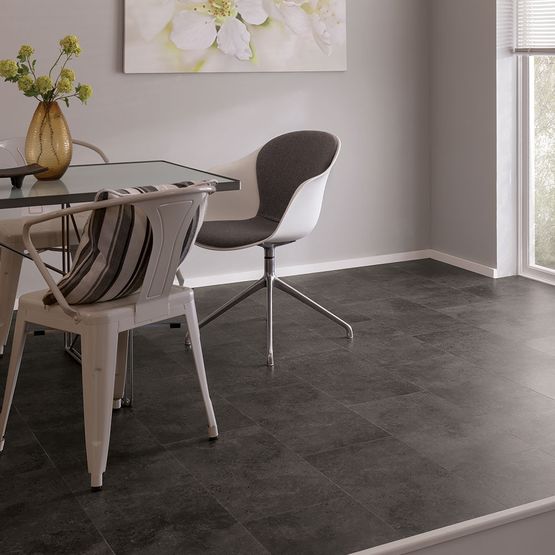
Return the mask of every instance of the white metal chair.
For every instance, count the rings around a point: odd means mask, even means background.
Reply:
[[[120,198],[90,203],[29,219],[24,225],[23,238],[26,247],[59,304],[47,306],[43,304],[44,290],[22,295],[20,299],[6,386],[0,419],[0,452],[4,447],[4,435],[18,375],[28,327],[31,323],[80,335],[82,348],[82,371],[85,435],[88,469],[91,476],[91,489],[101,489],[103,474],[106,468],[113,404],[122,398],[124,388],[128,337],[130,330],[147,324],[185,315],[192,344],[193,355],[208,420],[208,434],[211,439],[219,435],[207,384],[193,293],[192,289],[173,285],[174,279],[187,233],[195,235],[203,219],[207,198],[214,190],[213,185],[203,184],[167,191],[126,195]],[[152,248],[143,283],[138,293],[116,300],[85,305],[69,305],[39,256],[30,234],[32,226],[68,215],[126,204],[133,205],[147,216],[152,229]]]
[[[279,278],[275,272],[275,248],[298,240],[309,234],[316,226],[320,213],[326,184],[331,170],[337,159],[341,144],[339,138],[329,133],[320,131],[298,131],[278,136],[253,153],[242,159],[213,171],[241,179],[243,197],[224,202],[233,202],[234,218],[224,220],[206,221],[198,235],[197,244],[202,247],[215,250],[235,250],[260,245],[264,250],[264,274],[262,278],[202,320],[199,325],[204,326],[240,302],[262,288],[267,288],[267,365],[274,366],[273,343],[273,287],[282,290],[345,328],[348,337],[353,338],[352,326]],[[214,208],[225,199],[213,198]],[[223,211],[229,212],[226,206]]]
[[[8,249],[0,246],[0,355],[3,353],[9,333],[23,259],[19,254]],[[0,244],[6,245],[19,252],[23,251],[22,229],[27,216],[23,217],[0,220]],[[59,247],[62,243],[62,234],[60,222],[49,221],[36,228],[33,232],[33,239],[38,249],[45,249]],[[0,152],[8,153],[6,157],[13,165],[17,166],[26,164],[24,153],[25,138],[11,138],[0,140]],[[102,150],[93,144],[73,138],[73,144],[96,153],[104,163],[109,163],[108,158]],[[88,217],[84,214],[76,218],[76,223],[79,233]],[[70,238],[73,242],[78,242],[75,232],[71,229]]]

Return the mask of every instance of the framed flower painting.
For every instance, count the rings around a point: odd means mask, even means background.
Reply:
[[[132,73],[311,71],[346,71],[346,0],[125,0],[124,72]]]

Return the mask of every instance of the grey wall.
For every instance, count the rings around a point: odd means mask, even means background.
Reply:
[[[431,116],[431,248],[495,268],[497,264],[496,164],[496,0],[432,0],[431,31],[431,92],[430,96]]]
[[[348,0],[348,72],[339,73],[170,75],[126,75],[122,73],[123,1],[106,0],[85,1],[3,0],[0,24],[0,58],[15,56],[20,43],[31,43],[38,51],[39,63],[44,64],[52,57],[58,39],[68,33],[79,35],[84,52],[74,65],[80,79],[94,85],[94,97],[86,108],[76,103],[65,111],[73,135],[99,144],[113,160],[162,158],[203,168],[238,158],[279,133],[301,128],[327,129],[340,135],[344,149],[330,180],[320,224],[310,237],[284,249],[279,260],[284,265],[306,264],[425,249],[429,246],[429,75],[428,68],[429,32],[428,0]],[[188,273],[193,277],[260,269],[260,252],[251,250],[231,254],[194,251]],[[1,136],[24,135],[34,107],[34,101],[23,97],[14,86],[0,83]]]

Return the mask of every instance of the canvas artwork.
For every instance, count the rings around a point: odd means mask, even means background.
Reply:
[[[346,0],[125,0],[125,14],[124,69],[126,73],[310,71],[346,71]]]

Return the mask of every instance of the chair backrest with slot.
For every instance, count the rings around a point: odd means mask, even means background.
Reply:
[[[44,298],[45,304],[59,303],[63,310],[74,317],[79,314],[79,304],[86,304],[117,299],[139,291],[136,303],[137,321],[146,321],[167,313],[167,299],[179,264],[183,261],[195,239],[203,219],[208,195],[216,190],[212,184],[205,183],[191,186],[161,186],[156,190],[134,192],[114,191],[103,191],[105,199],[31,219],[24,225],[24,242],[50,288],[50,292]],[[44,266],[30,238],[29,231],[32,225],[46,220],[92,210],[87,230],[83,237],[72,270],[56,285]],[[128,228],[124,235],[112,235],[124,227]]]
[[[12,137],[14,138],[0,139],[0,167],[11,167],[22,166],[27,164],[25,157],[25,137]],[[94,162],[98,156],[104,163],[110,162],[105,153],[97,146],[87,142],[77,139],[71,139],[74,146],[81,147],[77,150],[83,150],[83,156],[75,152],[72,158],[72,163],[82,163],[80,158],[83,158],[83,163],[89,163],[89,157],[85,155],[85,151],[95,153],[94,158]]]

